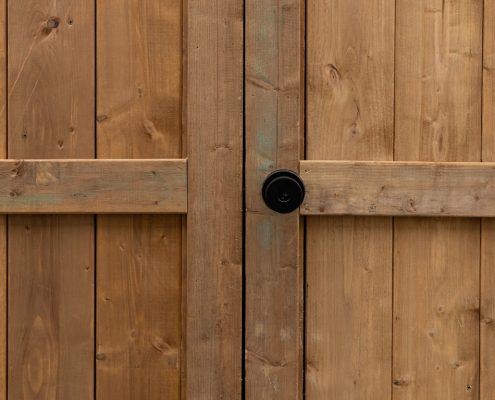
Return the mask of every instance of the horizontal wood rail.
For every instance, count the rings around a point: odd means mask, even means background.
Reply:
[[[94,160],[0,160],[0,214],[88,214],[131,213],[135,214],[150,213],[187,213],[187,163],[185,159],[169,160],[164,159],[130,160]]]
[[[300,172],[306,188],[306,196],[300,210],[302,215],[341,215],[422,216],[495,217],[495,163],[439,163],[417,162],[366,162],[344,161],[301,161]]]

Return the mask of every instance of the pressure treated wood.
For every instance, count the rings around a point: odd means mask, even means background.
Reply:
[[[391,395],[392,243],[392,222],[391,218],[323,217],[311,217],[307,219],[306,256],[306,396],[307,400],[350,399],[390,399]],[[395,0],[370,1],[366,0],[344,1],[309,0],[307,4],[307,158],[318,160],[393,160],[394,36]]]
[[[418,400],[438,398],[461,399],[477,399],[479,395],[479,335],[480,223],[478,219],[423,219],[399,218],[395,220],[394,273],[394,313],[393,388],[394,400]],[[397,7],[396,82],[396,130],[395,151],[396,161],[481,161],[481,84],[482,2],[457,0],[445,2],[438,0],[417,1],[398,0]]]
[[[482,129],[483,127],[482,139],[483,161],[491,162],[495,161],[495,113],[492,108],[495,107],[495,2],[487,0],[485,0],[483,10],[484,14],[483,35],[483,73],[482,77],[483,81],[482,92],[483,96],[482,113]]]
[[[479,374],[478,355],[480,236],[479,220],[461,219],[430,219],[404,218],[396,220],[394,263],[394,373],[393,377],[394,399],[478,399]]]
[[[149,400],[180,399],[181,342],[182,272],[182,216],[97,216],[97,328],[96,351],[96,398],[108,400],[145,399]],[[120,0],[116,1],[97,1],[97,136],[98,158],[182,158],[181,104],[182,100],[182,2],[178,0]]]
[[[495,163],[439,163],[417,162],[365,162],[343,161],[301,161],[301,174],[306,190],[306,196],[300,212],[305,215],[383,215],[394,216],[495,217]]]
[[[265,206],[261,197],[262,182],[273,169],[283,168],[298,171],[303,133],[303,72],[304,2],[299,0],[271,0],[263,2],[248,0],[246,4],[246,176],[246,296],[245,351],[246,373],[246,399],[301,399],[303,394],[302,373],[303,368],[302,351],[303,267],[301,263],[302,236],[300,230],[298,212],[287,215],[277,215]]]
[[[242,346],[242,266],[243,202],[242,198],[243,150],[243,0],[196,0],[186,2],[186,118],[188,161],[187,270],[186,294],[187,298],[186,327],[186,382],[183,395],[186,399],[232,399],[241,399]]]
[[[495,395],[495,355],[493,351],[495,347],[495,290],[495,245],[495,219],[490,219],[482,220],[481,245],[480,308],[480,400],[491,400]],[[495,1],[484,1],[483,52],[483,99],[482,110],[483,114],[482,133],[482,160],[486,162],[495,162]]]
[[[97,266],[103,270],[98,273],[98,302],[97,325],[98,338],[96,354],[98,375],[103,382],[97,382],[98,399],[179,399],[180,381],[180,342],[181,338],[180,315],[181,247],[177,237],[177,224],[170,223],[179,217],[147,216],[106,216],[99,218],[98,243],[106,243],[105,248],[101,248],[97,256]]]
[[[38,399],[43,400],[60,399],[89,400],[94,398],[94,337],[93,333],[94,301],[94,249],[93,216],[13,216],[8,220],[8,266],[9,282],[8,305],[8,398],[12,400]],[[81,0],[20,0],[8,2],[8,156],[14,158],[94,158],[94,36],[95,26],[94,3]]]
[[[0,279],[0,319],[0,347],[1,345],[0,354],[0,400],[7,400],[7,334],[7,283],[8,279],[7,272],[7,230],[6,217],[2,216],[0,219],[0,271],[1,275]]]
[[[495,274],[494,270],[495,260],[495,228],[495,219],[484,219],[482,222],[482,229],[481,236],[482,240],[481,253],[481,272],[480,305],[481,309],[480,314],[480,400],[491,400],[495,393],[495,383],[493,378],[495,371],[495,357],[493,353],[493,349],[495,345],[495,296],[494,292],[495,282]]]
[[[93,368],[94,352],[93,329],[94,241],[93,218],[86,216],[71,216],[69,224],[66,216],[18,216],[9,219],[9,250],[8,254],[9,276],[9,345],[8,349],[9,371],[9,399],[93,399]]]
[[[187,213],[187,173],[185,160],[88,161],[62,160],[10,160],[0,162],[0,213],[57,214],[134,213]]]
[[[7,225],[5,216],[0,216],[0,400],[7,400],[7,333],[7,282],[8,278],[7,273]],[[0,159],[7,158],[7,54],[7,31],[4,27],[0,33]],[[0,26],[6,27],[6,0],[0,0]]]

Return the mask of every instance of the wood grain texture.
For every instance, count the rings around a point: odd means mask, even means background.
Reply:
[[[485,0],[483,8],[484,12],[483,39],[483,85],[482,124],[483,130],[482,139],[483,161],[491,162],[495,161],[495,113],[492,108],[495,107],[495,4],[493,1]]]
[[[391,358],[392,336],[391,332],[392,306],[392,223],[391,218],[311,217],[307,219],[306,255],[306,396],[307,400],[348,399],[391,399]],[[340,1],[308,0],[307,22],[307,158],[319,160],[393,160],[394,36],[394,16],[395,4],[394,0],[366,1]]]
[[[173,217],[178,223],[155,216],[116,216],[99,218],[98,241],[106,246],[100,245],[97,260],[98,271],[97,328],[98,343],[96,356],[99,376],[102,381],[97,383],[99,399],[179,399],[180,342],[181,338],[180,319],[181,246],[177,235],[180,219]]]
[[[7,298],[7,284],[8,280],[7,269],[7,225],[5,216],[0,216],[0,223],[0,284],[0,319],[0,347],[0,400],[7,400],[7,345],[7,313],[8,309]]]
[[[0,400],[7,400],[7,308],[7,225],[5,216],[0,216]],[[0,0],[0,26],[4,27],[0,30],[0,159],[7,158],[7,59],[7,29],[6,0]]]
[[[400,218],[395,223],[394,280],[394,353],[393,388],[395,400],[440,398],[459,399],[478,399],[479,392],[479,277],[480,223],[478,219],[427,219],[423,220]],[[395,150],[396,160],[433,161],[481,161],[481,80],[482,2],[426,0],[415,2],[399,0],[397,6],[396,85],[396,133]]]
[[[481,81],[482,1],[442,0],[423,0],[419,1],[397,0],[396,73],[396,131],[395,150],[396,160],[405,161],[480,161],[481,137]]]
[[[495,287],[495,274],[494,270],[495,254],[495,246],[492,245],[495,241],[495,219],[483,219],[482,224],[481,279],[480,298],[481,296],[480,305],[481,306],[480,319],[480,400],[492,400],[495,395],[495,383],[493,378],[495,371],[495,359],[493,351],[495,344],[495,297],[493,288]]]
[[[495,345],[495,294],[493,289],[495,285],[495,244],[495,220],[491,219],[482,220],[481,245],[480,308],[480,400],[493,400],[495,396],[495,356],[493,352]],[[495,162],[495,1],[484,1],[483,54],[483,99],[482,110],[483,114],[482,133],[482,161],[487,162]]]
[[[344,1],[308,0],[307,37],[307,141],[309,148],[321,148],[322,159],[350,159],[391,160],[393,156],[394,68],[394,0],[382,0],[371,2],[364,0]]]
[[[287,215],[276,214],[266,207],[261,197],[262,184],[267,175],[275,169],[282,168],[298,171],[303,133],[303,72],[304,2],[297,0],[271,0],[263,2],[247,0],[246,7],[246,209],[245,266],[246,270],[246,321],[245,325],[246,399],[302,399],[302,352],[303,266],[301,262],[301,238],[298,212]]]
[[[10,160],[0,162],[0,213],[52,214],[135,213],[187,213],[187,181],[186,160],[87,161],[39,160]]]
[[[10,399],[93,399],[93,362],[94,358],[93,325],[93,264],[94,250],[93,219],[86,216],[70,216],[70,223],[65,216],[19,216],[9,219],[9,347],[9,382],[8,391]]]
[[[495,163],[439,163],[417,162],[366,162],[344,161],[301,161],[301,173],[306,189],[306,196],[300,212],[305,215],[381,215],[404,216],[432,216],[495,217]]]
[[[8,380],[8,399],[92,399],[94,394],[93,364],[94,356],[93,316],[94,252],[93,218],[88,216],[42,217],[17,217],[9,217],[8,240],[9,287],[8,302],[9,313],[8,344],[9,363]],[[83,1],[20,0],[8,2],[8,134],[8,155],[14,158],[94,158],[94,3]]]
[[[478,399],[478,354],[480,234],[479,221],[466,219],[419,219],[405,218],[396,220],[394,261],[395,265],[394,282],[394,373],[393,377],[394,399]]]
[[[392,223],[390,218],[320,218],[311,217],[311,238],[318,237],[318,242],[327,246],[308,245],[306,258],[309,262],[308,296],[306,305],[308,341],[307,378],[307,399],[361,399],[390,398],[390,381],[385,378],[385,372],[390,372],[390,361],[391,333],[390,324],[392,291],[391,280],[392,246]],[[335,315],[346,315],[342,321],[336,322]],[[388,385],[377,388],[376,380]],[[355,243],[359,243],[359,250],[354,250]],[[378,392],[384,397],[375,397]],[[315,274],[321,279],[314,279]],[[318,298],[315,293],[322,294]]]
[[[98,38],[97,49],[97,82],[98,88],[97,111],[98,158],[175,158],[181,156],[182,140],[181,130],[182,82],[182,0],[117,0],[117,2],[100,1],[97,5]]]
[[[180,216],[98,216],[97,223],[98,251],[97,290],[97,333],[96,398],[112,400],[150,399],[180,399],[180,371],[182,360],[180,355],[181,331],[181,261],[182,237]],[[97,136],[98,158],[177,158],[182,156],[181,105],[182,69],[182,2],[178,0],[120,0],[112,2],[97,1]]]
[[[243,206],[242,202],[243,146],[243,0],[195,0],[187,2],[186,9],[187,20],[186,35],[186,118],[188,161],[187,271],[186,293],[187,299],[186,332],[186,382],[184,395],[185,399],[241,399],[242,332],[242,262]]]
[[[9,119],[8,156],[19,158],[94,158],[94,39],[94,6],[90,3],[80,0],[75,1],[63,0],[55,2],[48,0],[22,0],[8,2],[8,93]]]

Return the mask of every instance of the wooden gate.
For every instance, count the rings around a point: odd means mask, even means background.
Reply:
[[[495,247],[495,132],[495,4],[488,0],[57,0],[0,0],[0,191],[0,400],[152,400],[165,399],[200,400],[408,400],[495,399]],[[293,212],[280,213],[268,207],[261,188],[281,170],[299,174],[306,196]],[[273,209],[298,200],[284,180],[272,199]]]
[[[495,7],[493,1],[435,0],[266,0],[246,0],[246,256],[246,397],[250,399],[366,400],[405,399],[493,399],[495,395],[494,319],[495,309],[494,222],[478,217],[494,217],[492,164],[482,163],[495,161],[495,83],[493,74],[495,47]],[[306,187],[306,197],[297,214],[277,215],[265,207],[259,189],[268,174],[277,168],[298,171]]]
[[[1,317],[0,364],[0,399],[74,400],[79,399],[232,399],[241,397],[242,332],[242,156],[243,20],[242,1],[127,0],[123,1],[49,0],[1,0],[0,5],[1,34],[0,39],[0,92],[1,96],[0,155],[11,160],[0,162],[0,212],[11,214],[0,222]]]

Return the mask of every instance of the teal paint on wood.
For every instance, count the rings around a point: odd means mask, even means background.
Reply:
[[[298,171],[300,156],[300,143],[303,125],[302,114],[302,21],[304,3],[299,0],[270,0],[263,2],[247,0],[246,5],[246,184],[246,352],[246,399],[253,400],[262,398],[273,399],[299,399],[302,395],[302,269],[299,262],[299,216],[297,212],[285,216],[276,215],[264,205],[260,191],[264,180],[269,173],[280,167]]]
[[[266,218],[259,224],[258,229],[258,237],[261,245],[264,250],[268,250],[270,249],[272,245],[273,229],[273,224],[271,219],[267,218]]]

